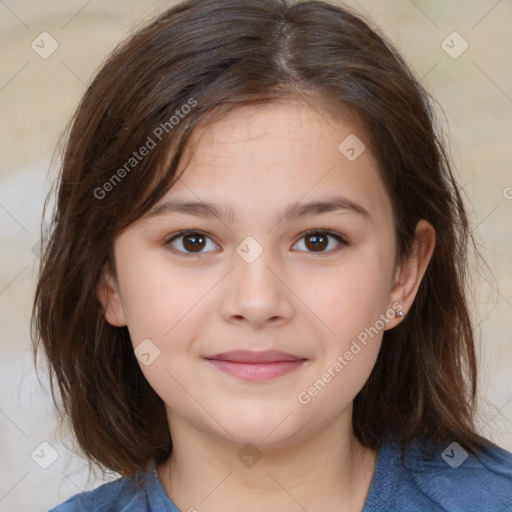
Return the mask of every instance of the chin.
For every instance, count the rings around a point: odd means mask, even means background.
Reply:
[[[292,409],[288,410],[283,406],[275,410],[270,409],[267,403],[266,407],[257,408],[253,407],[232,409],[220,415],[223,419],[222,424],[231,435],[227,439],[236,443],[244,444],[249,443],[257,445],[271,445],[277,443],[284,442],[294,436],[297,430],[294,426],[293,413],[287,418]],[[226,431],[222,430],[218,432],[224,437],[226,436]],[[218,424],[215,429],[218,431]]]

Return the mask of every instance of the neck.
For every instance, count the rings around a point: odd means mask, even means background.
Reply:
[[[234,443],[199,430],[180,417],[169,413],[169,423],[173,441],[173,452],[168,461],[157,468],[163,487],[179,509],[186,511],[217,512],[221,510],[227,512],[290,512],[310,510],[362,511],[375,468],[376,452],[362,446],[351,430],[351,413],[336,419],[314,435],[284,442],[256,446],[245,443]]]

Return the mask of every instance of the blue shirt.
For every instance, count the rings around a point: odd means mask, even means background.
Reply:
[[[398,441],[387,441],[379,451],[373,476],[363,512],[417,512],[512,512],[512,453],[490,443],[485,450],[479,453],[479,459],[466,452],[456,443],[432,449],[429,453],[423,452],[427,445],[421,437],[415,440],[406,453],[405,462],[401,461]],[[116,512],[180,512],[165,492],[154,465],[143,475],[144,489],[138,493],[133,479],[126,477],[104,484],[93,490],[76,495],[49,512],[77,512],[81,511]]]

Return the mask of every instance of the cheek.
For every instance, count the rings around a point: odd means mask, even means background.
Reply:
[[[134,259],[133,265],[124,267],[126,274],[134,277],[126,282],[125,291],[128,313],[128,327],[131,339],[141,370],[151,386],[166,403],[180,411],[183,407],[193,407],[194,401],[189,394],[193,387],[195,394],[199,389],[194,377],[197,369],[194,364],[197,349],[194,343],[202,326],[210,312],[214,310],[211,291],[222,275],[198,270],[193,273],[173,268],[163,256],[151,260],[149,257],[140,260]],[[195,386],[190,386],[192,379]]]
[[[326,335],[319,338],[318,355],[319,359],[297,397],[299,403],[307,409],[303,412],[320,417],[328,410],[329,416],[333,417],[353,400],[369,378],[379,354],[385,322],[381,316],[386,314],[387,303],[386,280],[382,279],[378,283],[379,275],[369,271],[369,266],[360,261],[361,266],[353,264],[344,271],[337,272],[330,282],[328,294],[315,294],[318,299],[313,306],[324,313],[320,316],[329,328]]]
[[[333,338],[344,343],[355,338],[362,331],[373,326],[379,319],[381,314],[385,313],[387,308],[390,288],[388,275],[390,271],[389,262],[385,259],[379,260],[370,254],[366,259],[364,254],[359,253],[337,269],[330,277],[329,282],[323,289],[321,293],[318,289],[314,296],[318,298],[314,307],[323,312],[322,318],[334,333],[331,332]]]
[[[194,314],[197,307],[215,283],[215,275],[196,276],[191,280],[189,272],[183,272],[178,268],[174,268],[165,261],[165,256],[152,259],[147,258],[139,263],[135,259],[131,269],[127,266],[126,271],[130,278],[126,280],[125,297],[128,327],[132,338],[132,343],[136,346],[142,339],[149,338],[163,348],[169,338],[176,338],[176,332],[183,328]]]

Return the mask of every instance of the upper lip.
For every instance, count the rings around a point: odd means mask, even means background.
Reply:
[[[244,363],[270,363],[288,361],[294,361],[305,360],[305,358],[292,354],[276,350],[260,351],[238,350],[236,351],[231,351],[220,353],[205,357],[205,359],[226,361]]]

